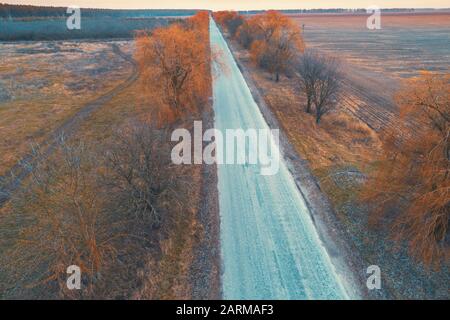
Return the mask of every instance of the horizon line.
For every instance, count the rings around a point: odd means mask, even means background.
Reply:
[[[365,10],[368,8],[360,7],[328,7],[306,8],[276,8],[254,9],[231,9],[219,10],[200,8],[179,8],[175,7],[171,8],[127,8],[95,7],[97,6],[89,7],[81,7],[80,5],[80,9],[93,9],[116,10],[185,10],[183,11],[192,10],[199,10],[216,12],[221,11],[267,11],[271,10],[278,11],[286,11],[305,10],[309,11],[316,10],[336,10],[340,9],[347,10],[358,10],[362,9]],[[390,7],[380,7],[381,10],[411,9],[416,10],[450,10],[450,7],[399,7],[388,8]],[[0,2],[0,5],[23,6],[42,7],[61,8],[65,8],[66,6],[45,5],[25,4],[15,4]]]

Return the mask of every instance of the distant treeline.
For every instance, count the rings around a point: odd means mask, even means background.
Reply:
[[[155,10],[124,10],[104,9],[82,8],[82,17],[101,18],[137,18],[163,16],[188,16],[193,15],[199,10],[171,10],[167,9]],[[35,18],[48,18],[67,17],[67,7],[36,6],[26,5],[13,5],[0,3],[0,19]]]
[[[319,13],[317,14],[334,13],[364,14],[367,12],[365,8],[352,9],[340,8],[332,8],[328,9],[298,9],[280,10],[276,10],[285,14],[304,14]],[[389,9],[381,9],[382,12],[395,12],[402,13],[415,12],[418,10],[411,8],[393,8]],[[256,14],[261,13],[265,10],[250,10],[246,11],[239,11],[240,14]]]
[[[65,19],[54,18],[44,19],[35,19],[31,21],[14,20],[12,21],[0,19],[0,41],[14,41],[59,40],[92,39],[105,39],[132,38],[137,30],[151,30],[155,28],[166,26],[180,19],[178,18],[160,17],[138,18],[140,19],[130,18],[116,18],[103,17],[92,19],[86,19],[82,21],[80,30],[68,30]]]
[[[84,17],[99,18],[138,18],[162,16],[190,16],[194,15],[200,10],[194,9],[127,9],[104,9],[82,8],[82,14]],[[0,19],[42,18],[48,18],[63,17],[67,16],[67,7],[38,6],[26,5],[18,5],[4,4],[0,3]],[[319,13],[317,14],[335,13],[366,14],[366,8],[353,9],[335,8],[329,9],[305,9],[277,10],[286,14],[310,14]],[[434,9],[394,8],[392,9],[381,9],[382,12],[397,12],[401,13],[434,11]],[[248,11],[239,11],[240,14],[258,14],[265,10],[250,10]]]

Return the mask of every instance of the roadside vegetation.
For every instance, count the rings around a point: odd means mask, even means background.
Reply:
[[[197,114],[200,110],[199,106],[204,106],[211,93],[210,84],[210,79],[207,75],[210,67],[209,62],[205,57],[209,56],[209,26],[207,13],[202,13],[181,23],[172,25],[166,28],[157,29],[150,33],[144,31],[138,34],[136,40],[136,59],[141,70],[141,84],[149,100],[155,103],[154,109],[148,109],[154,120],[161,124],[170,123],[184,118],[191,114]]]
[[[215,13],[215,17],[218,23],[227,28],[232,37],[236,37],[243,46],[250,50],[252,59],[257,65],[270,72],[273,76],[276,82],[278,82],[281,74],[285,74],[289,72],[289,67],[298,54],[304,51],[304,44],[300,28],[287,17],[275,11],[269,11],[265,13],[253,16],[251,18],[245,19],[233,12],[221,12]]]
[[[246,19],[235,12],[224,11],[215,13],[215,17],[218,23],[229,32],[230,36],[238,41],[244,48],[248,49],[252,62],[262,69],[267,71],[272,75],[275,82],[280,82],[280,74],[291,78],[299,74],[299,87],[304,93],[307,99],[306,113],[315,113],[316,124],[319,124],[323,116],[337,107],[338,96],[340,88],[340,82],[339,63],[335,58],[323,56],[316,52],[309,50],[305,51],[305,46],[300,27],[291,19],[276,11],[269,11],[265,13],[252,16]]]
[[[315,113],[316,124],[319,124],[324,115],[334,110],[338,105],[340,89],[340,82],[342,77],[339,72],[339,64],[335,58],[323,56],[313,51],[307,51],[295,63],[296,69],[299,75],[300,87],[306,97],[306,107],[305,111],[308,113]]]
[[[283,22],[288,17],[272,12],[258,15],[242,16],[232,12],[215,13],[215,18],[228,38],[231,48],[241,67],[245,67],[262,95],[300,155],[306,158],[323,191],[328,195],[335,208],[337,216],[368,263],[378,264],[386,272],[385,285],[394,297],[425,297],[430,294],[443,297],[448,294],[440,290],[430,293],[446,273],[449,261],[449,158],[448,154],[449,88],[449,75],[427,73],[407,81],[397,93],[395,117],[386,123],[386,127],[374,129],[345,105],[349,100],[348,83],[338,58],[307,48],[303,40],[294,40],[302,46],[292,44],[287,66],[278,76],[258,58],[258,45],[254,45],[255,41],[265,41],[261,34],[271,34],[293,24]],[[405,277],[403,284],[394,279],[399,271],[398,254],[406,262],[405,251],[415,260],[414,264],[407,264],[404,271],[412,274],[411,279]],[[443,273],[429,274],[430,267]],[[358,101],[359,97],[353,94],[352,101]],[[278,27],[270,28],[272,20]],[[428,276],[434,284],[427,283]]]
[[[139,64],[141,78],[87,118],[76,133],[70,137],[60,136],[50,152],[46,145],[35,146],[30,162],[23,164],[32,166],[31,174],[0,211],[0,294],[2,298],[59,298],[108,299],[115,298],[178,299],[191,297],[192,291],[190,275],[195,247],[202,237],[202,227],[197,215],[201,204],[202,166],[174,166],[170,159],[170,134],[174,127],[186,126],[189,130],[194,118],[201,118],[203,113],[212,117],[207,98],[211,92],[208,39],[208,13],[200,13],[168,28],[157,29],[151,34],[141,32],[137,38],[136,58]],[[169,70],[185,70],[178,91],[169,92],[167,97],[156,99],[153,77],[163,80]],[[74,264],[82,269],[82,290],[69,291],[66,286],[67,267]],[[195,61],[187,59],[184,54],[195,47]],[[148,61],[142,50],[150,50],[152,59]],[[167,61],[175,62],[166,70]],[[157,43],[156,47],[143,45]],[[161,116],[152,116],[161,112]]]
[[[450,77],[424,72],[420,77],[406,81],[397,96],[403,126],[400,128],[391,126],[383,132],[383,153],[377,168],[364,190],[363,196],[366,201],[373,204],[371,219],[372,224],[391,224],[393,238],[399,242],[406,241],[411,254],[429,266],[437,267],[450,261],[449,234],[450,200]]]

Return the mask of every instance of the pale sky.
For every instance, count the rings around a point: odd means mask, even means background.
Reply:
[[[346,0],[336,1],[328,0],[305,1],[299,0],[97,0],[95,1],[89,0],[5,0],[1,1],[11,4],[23,4],[40,5],[59,6],[66,7],[72,5],[76,5],[82,7],[109,8],[119,9],[120,8],[153,9],[187,9],[191,8],[200,9],[225,10],[275,9],[344,8],[366,8],[371,5],[376,5],[382,8],[450,8],[450,0]]]

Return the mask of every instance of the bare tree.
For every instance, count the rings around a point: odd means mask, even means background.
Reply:
[[[157,130],[143,124],[129,125],[116,134],[114,143],[110,146],[107,152],[107,165],[111,171],[109,178],[109,185],[113,186],[114,193],[123,212],[127,212],[130,217],[141,219],[154,227],[159,227],[163,218],[163,212],[169,201],[172,206],[181,205],[177,200],[175,189],[180,179],[175,179],[175,169],[171,163],[167,132],[163,129]]]
[[[313,99],[315,107],[316,115],[316,122],[318,125],[322,117],[322,116],[334,109],[337,105],[338,96],[340,89],[340,74],[338,70],[338,65],[337,61],[333,58],[324,58],[322,71],[319,75],[319,77],[314,88],[314,92]]]
[[[319,63],[319,59],[316,53],[310,51],[306,51],[300,58],[296,66],[296,70],[300,76],[300,87],[304,92],[306,96],[307,102],[305,111],[308,113],[312,113],[312,106],[315,84],[321,69],[321,65]]]
[[[30,177],[11,198],[11,207],[7,215],[0,215],[0,246],[5,249],[0,252],[0,291],[3,297],[14,298],[115,298],[130,294],[139,284],[139,279],[136,275],[146,256],[151,252],[158,252],[160,235],[170,230],[173,219],[181,218],[185,201],[179,199],[189,187],[181,188],[180,183],[188,178],[182,175],[184,167],[171,165],[169,139],[166,131],[153,129],[147,125],[137,123],[125,127],[103,146],[87,144],[80,140],[68,141],[60,137],[51,158],[42,157],[42,150],[36,148]],[[66,286],[66,268],[73,264],[79,266],[83,273],[82,281],[83,290],[68,290]]]
[[[239,27],[243,24],[244,20],[244,18],[240,15],[236,13],[237,14],[233,14],[231,18],[226,21],[226,24],[231,36],[234,37],[235,37],[236,34]]]
[[[248,21],[249,20],[245,20],[242,24],[238,29],[235,36],[238,41],[245,49],[249,49],[252,43],[253,39],[252,30],[251,31],[251,26]]]
[[[113,265],[118,253],[122,253],[118,246],[118,235],[123,231],[123,221],[119,215],[115,215],[111,212],[102,210],[107,203],[107,199],[99,184],[98,169],[101,165],[98,157],[82,141],[69,144],[63,138],[59,138],[55,155],[49,159],[41,155],[43,151],[36,148],[33,155],[35,159],[29,180],[11,197],[11,211],[7,216],[2,217],[0,241],[8,240],[8,250],[0,260],[0,268],[8,277],[11,283],[5,293],[10,297],[37,296],[48,298],[53,297],[69,297],[74,298],[93,297],[95,289],[95,284],[101,281],[103,273],[108,272]],[[85,289],[78,292],[68,291],[65,285],[67,266],[74,264],[80,266],[84,275],[82,284]],[[8,236],[3,235],[3,230],[8,230]]]
[[[314,105],[316,119],[316,123],[320,123],[322,116],[334,109],[337,105],[337,101],[340,89],[340,82],[341,76],[339,70],[339,65],[336,59],[331,57],[320,55],[315,52],[307,52],[301,57],[299,62],[297,65],[297,70],[300,76],[301,87],[305,92],[307,100],[306,112],[311,113],[312,111],[312,105]]]

